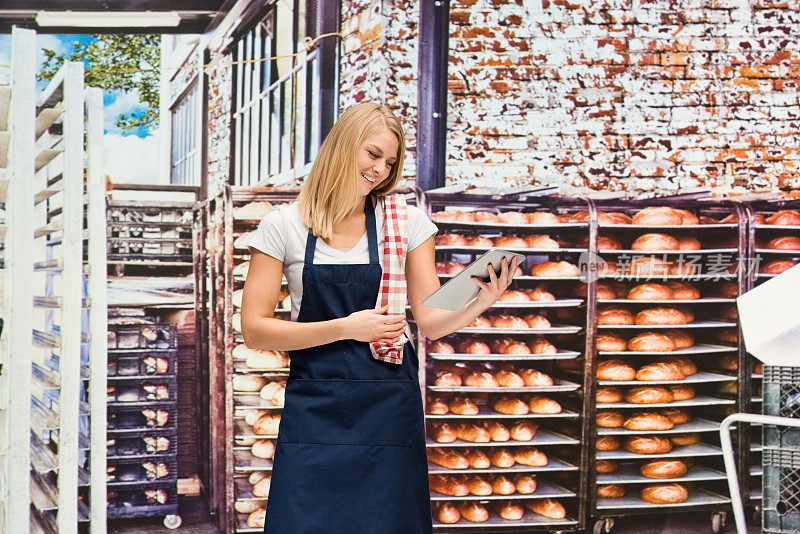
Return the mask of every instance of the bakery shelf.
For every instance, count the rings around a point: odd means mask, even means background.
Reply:
[[[680,305],[699,304],[733,303],[737,300],[733,298],[711,297],[704,297],[697,299],[685,299],[681,300],[677,299],[651,299],[647,300],[631,299],[598,299],[598,304],[640,304],[644,305],[661,304]]]
[[[234,531],[238,534],[240,533],[245,534],[263,534],[264,528],[252,527],[247,526],[246,520],[249,514],[244,514],[236,513]]]
[[[615,224],[599,223],[599,227],[606,229],[641,230],[645,230],[653,232],[660,232],[666,230],[696,230],[700,229],[705,230],[718,229],[722,230],[725,229],[729,230],[738,228],[738,223],[732,223],[705,224],[683,225],[659,225],[637,224]]]
[[[233,398],[234,396],[235,409],[253,409],[276,410],[281,410],[283,406],[274,406],[271,401],[267,400],[261,398],[258,393],[234,393]]]
[[[500,230],[511,230],[530,229],[534,230],[543,229],[543,230],[550,229],[554,230],[565,229],[588,229],[588,223],[563,223],[541,224],[525,224],[484,222],[464,221],[457,221],[445,219],[432,218],[432,221],[438,226],[458,227],[471,228],[483,230],[495,229]]]
[[[763,450],[763,444],[760,442],[751,442],[750,447],[750,451],[753,452],[762,452]]]
[[[701,488],[690,490],[687,502],[671,504],[655,504],[642,501],[639,497],[637,492],[619,499],[600,498],[597,502],[597,510],[629,510],[635,508],[639,508],[654,512],[666,508],[687,508],[703,506],[718,506],[731,503],[729,498]],[[653,484],[668,482],[654,480]]]
[[[689,275],[683,274],[666,275],[658,274],[625,275],[623,274],[600,274],[599,279],[627,282],[637,282],[642,283],[660,280],[674,280],[678,281],[695,280],[708,280],[712,281],[727,280],[734,280],[739,276],[735,273],[722,272],[718,273],[696,274]]]
[[[568,307],[578,307],[584,303],[584,299],[577,298],[575,299],[559,299],[552,301],[525,301],[519,302],[499,301],[492,305],[489,309],[500,309],[504,308],[523,309],[551,308]]]
[[[668,430],[652,431],[630,430],[621,427],[617,428],[608,428],[598,427],[597,432],[598,436],[612,435],[625,436],[644,435],[642,434],[664,435],[686,433],[715,432],[719,432],[720,423],[704,419],[694,419],[686,423],[677,425],[673,428]],[[600,404],[599,408],[605,406]]]
[[[529,281],[533,282],[552,281],[583,281],[582,276],[540,276],[522,275],[513,277],[513,281]],[[456,275],[438,274],[439,279],[448,279],[453,277]]]
[[[540,393],[563,392],[577,391],[580,387],[580,384],[564,380],[554,379],[554,384],[550,386],[522,387],[470,387],[466,386],[450,387],[428,386],[427,389],[432,392],[443,393]]]
[[[718,353],[737,352],[739,347],[713,344],[699,343],[691,347],[667,352],[647,351],[599,351],[597,355],[602,356],[618,355],[623,356],[660,356],[691,355],[713,354]]]
[[[800,231],[800,226],[796,225],[778,225],[760,224],[756,224],[755,227],[758,230],[767,230],[790,231]]]
[[[748,498],[753,501],[761,501],[763,497],[762,489],[760,488],[752,488],[748,493]]]
[[[466,327],[458,331],[458,333],[471,334],[481,334],[512,335],[523,336],[549,334],[572,334],[579,333],[583,328],[579,326],[563,325],[554,325],[548,328],[532,329],[534,328],[486,328]]]
[[[426,356],[432,360],[449,361],[545,361],[561,359],[572,359],[580,357],[582,353],[577,351],[560,350],[555,354],[525,354],[517,355],[495,354],[472,354],[458,353],[454,354],[442,353],[427,353]]]
[[[791,255],[793,256],[800,255],[800,250],[796,249],[756,249],[755,252],[756,254],[779,255]]]
[[[735,404],[735,400],[719,398],[702,395],[699,395],[691,399],[666,403],[640,404],[622,402],[601,404],[602,409],[633,408],[643,411],[653,408],[676,407],[674,408],[701,406],[720,405],[730,405]]]
[[[243,360],[235,360],[233,363],[233,368],[235,372],[245,374],[254,374],[267,376],[268,375],[281,375],[288,376],[289,372],[289,368],[256,368],[248,367]]]
[[[543,255],[557,253],[575,253],[579,254],[588,252],[587,248],[570,248],[566,247],[562,248],[545,249],[524,247],[505,247],[504,245],[503,249],[509,251],[531,255]],[[436,252],[465,252],[485,253],[493,247],[484,247],[464,245],[465,246],[449,245],[436,245]]]
[[[255,496],[252,492],[252,485],[246,480],[236,478],[234,481],[234,485],[236,497],[236,500],[264,500],[268,498],[265,496]]]
[[[695,374],[688,376],[684,379],[680,380],[648,381],[638,380],[626,381],[604,380],[598,380],[597,383],[602,386],[652,386],[674,384],[690,384],[735,381],[737,376],[708,372],[700,371]]]
[[[442,523],[434,519],[433,524],[434,529],[447,529],[454,528],[463,529],[476,528],[481,529],[496,528],[501,529],[511,528],[546,529],[549,531],[558,531],[571,529],[577,526],[577,521],[568,518],[562,519],[553,519],[525,510],[523,517],[519,520],[507,520],[502,518],[491,511],[488,521],[482,522],[471,522],[463,518],[457,522],[452,524]]]
[[[710,321],[697,321],[692,323],[665,325],[598,325],[598,329],[603,330],[646,330],[681,329],[704,328],[723,328],[736,327],[738,323],[732,322]]]
[[[426,419],[435,420],[473,419],[540,419],[563,418],[576,418],[581,417],[579,413],[567,410],[563,410],[561,413],[551,414],[538,414],[530,413],[522,415],[510,415],[499,413],[484,405],[478,405],[479,409],[479,413],[475,415],[461,415],[450,412],[450,413],[438,415],[434,414],[426,414]]]
[[[763,476],[763,466],[761,465],[751,465],[749,468],[749,475],[753,477],[758,477]]]
[[[722,452],[719,447],[701,443],[697,444],[679,447],[674,447],[669,453],[655,454],[638,454],[622,450],[614,451],[597,451],[596,456],[597,460],[605,459],[626,460],[660,459],[690,457],[717,456],[721,456]]]
[[[738,253],[738,249],[732,248],[711,248],[707,249],[687,250],[645,250],[623,249],[602,249],[598,252],[602,254],[612,254],[638,256],[665,255],[680,255],[703,254],[734,254]]]
[[[470,495],[457,497],[436,492],[431,490],[431,501],[471,501],[478,500],[483,501],[514,500],[523,499],[530,500],[546,498],[567,498],[576,497],[576,493],[551,482],[537,479],[537,484],[536,491],[531,494],[522,494],[516,493],[509,495],[503,495],[495,494],[484,496]]]
[[[662,479],[650,478],[641,475],[637,465],[633,464],[622,464],[616,472],[607,474],[597,474],[597,484],[631,484],[644,483],[649,484],[668,483],[677,482],[675,483],[702,481],[719,480],[726,480],[726,473],[700,465],[696,465],[690,468],[685,476],[677,478]]]
[[[553,431],[539,428],[531,441],[516,441],[512,440],[501,442],[475,443],[458,439],[451,443],[440,443],[426,437],[426,447],[512,447],[533,446],[566,445],[577,445],[581,442],[579,440]]]
[[[265,439],[277,439],[277,434],[257,434],[253,432],[253,428],[251,425],[247,425],[244,420],[234,417],[234,439],[244,438]]]
[[[250,451],[250,447],[237,447],[233,447],[235,463],[235,471],[244,473],[258,471],[271,471],[273,466],[273,461],[269,459],[259,458],[252,455]]]
[[[468,468],[466,469],[450,469],[431,462],[428,463],[428,472],[431,474],[508,474],[531,473],[549,472],[578,471],[579,467],[573,465],[558,459],[553,458],[549,458],[547,466],[535,467],[518,464],[508,468],[501,468],[493,466],[485,469]]]

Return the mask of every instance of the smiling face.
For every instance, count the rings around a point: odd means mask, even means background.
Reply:
[[[358,190],[362,196],[366,196],[375,187],[389,176],[392,169],[396,163],[399,147],[398,139],[390,130],[384,128],[376,133],[367,137],[359,148],[356,157],[356,165],[359,173],[358,182]]]

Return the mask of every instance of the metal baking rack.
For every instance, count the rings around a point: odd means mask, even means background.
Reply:
[[[426,415],[428,429],[433,422],[453,422],[478,423],[490,420],[536,420],[541,426],[531,442],[470,443],[460,440],[447,444],[428,439],[429,448],[454,447],[485,450],[496,447],[540,446],[551,461],[545,469],[517,465],[508,469],[467,470],[474,473],[511,473],[519,471],[542,472],[537,478],[541,485],[533,495],[502,496],[503,499],[528,499],[545,496],[549,483],[563,490],[556,498],[568,511],[564,520],[549,519],[526,510],[522,520],[502,520],[489,505],[489,521],[473,524],[463,518],[454,524],[444,524],[434,519],[434,529],[439,530],[460,529],[548,531],[568,532],[582,528],[585,521],[584,499],[579,497],[586,492],[584,473],[590,461],[580,446],[586,420],[581,399],[583,380],[569,381],[556,363],[575,361],[584,354],[588,342],[593,344],[593,332],[586,328],[587,318],[593,314],[592,302],[593,281],[578,298],[571,293],[581,276],[530,276],[530,269],[534,263],[565,260],[578,266],[589,248],[573,245],[582,239],[589,239],[589,222],[565,222],[542,224],[461,221],[436,217],[437,211],[484,211],[492,213],[544,211],[563,216],[591,211],[590,203],[584,200],[536,196],[535,192],[530,194],[486,195],[449,192],[445,190],[418,192],[420,206],[424,208],[443,234],[481,235],[489,237],[508,236],[547,235],[559,241],[559,249],[503,247],[526,255],[528,259],[522,267],[523,274],[515,277],[510,290],[545,284],[556,297],[556,301],[497,302],[488,311],[521,316],[538,310],[549,317],[554,326],[541,329],[475,328],[468,327],[440,340],[454,345],[466,337],[477,337],[487,342],[499,335],[525,341],[534,336],[543,336],[556,345],[559,353],[514,355],[496,354],[427,353],[427,339],[420,333],[419,353],[425,358],[425,382],[428,397],[440,396],[449,401],[453,395],[470,395],[481,408],[478,416]],[[522,368],[532,366],[554,377],[553,387],[500,388],[437,387],[429,377],[437,365],[458,363],[473,367],[481,363],[498,365],[504,362]],[[487,408],[484,397],[507,394],[525,397],[530,393],[547,395],[558,401],[565,408],[561,414],[547,415],[506,416]],[[455,261],[467,264],[489,248],[436,245],[436,262]],[[501,496],[452,498],[432,493],[432,501],[475,501],[489,504]],[[431,464],[431,473],[458,475],[461,470],[451,470]],[[571,309],[577,310],[576,317],[565,320],[556,315]],[[442,284],[453,275],[439,274]],[[560,470],[553,473],[552,465]]]

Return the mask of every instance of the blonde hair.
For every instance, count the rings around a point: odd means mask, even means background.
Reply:
[[[398,150],[396,162],[392,166],[388,177],[372,190],[371,194],[378,197],[385,196],[395,188],[399,180],[405,153],[405,141],[403,129],[397,117],[387,107],[374,103],[359,103],[347,109],[335,123],[323,142],[309,174],[298,197],[299,211],[304,224],[317,236],[328,239],[332,236],[334,224],[353,212],[361,201],[358,191],[359,172],[356,161],[358,151],[366,139],[387,128],[398,139]]]

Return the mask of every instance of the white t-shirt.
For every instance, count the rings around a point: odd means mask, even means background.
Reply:
[[[283,262],[283,273],[287,280],[292,307],[290,320],[297,321],[303,292],[302,275],[308,229],[302,222],[297,202],[284,204],[264,216],[248,244],[249,248],[258,250]],[[343,251],[332,248],[321,239],[317,238],[313,264],[369,264],[369,255],[367,233],[365,232],[353,248],[347,251]],[[437,233],[438,229],[423,210],[418,207],[408,205],[408,251],[412,250]],[[375,212],[379,263],[383,264],[384,223],[384,213],[381,201],[376,203]]]

